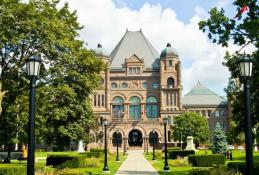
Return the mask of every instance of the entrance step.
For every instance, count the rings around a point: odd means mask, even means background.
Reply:
[[[142,146],[130,146],[129,145],[128,150],[143,150]]]

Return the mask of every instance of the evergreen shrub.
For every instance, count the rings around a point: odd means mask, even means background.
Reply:
[[[193,169],[189,171],[189,174],[192,175],[210,175],[210,171],[207,169]]]
[[[193,150],[168,150],[168,155],[169,159],[176,159],[178,157],[184,157],[195,154],[195,151]]]
[[[232,170],[240,172],[245,175],[246,175],[245,171],[246,172],[245,168],[246,170],[246,166],[245,162],[230,162],[227,164],[227,168],[230,170]],[[253,171],[254,175],[258,175],[259,173],[259,165],[255,164],[254,165]]]
[[[224,166],[225,162],[225,156],[221,154],[214,154],[210,155],[192,155],[188,156],[188,160],[190,164],[191,163],[193,166],[200,167],[210,167],[214,165],[219,165],[223,164]]]

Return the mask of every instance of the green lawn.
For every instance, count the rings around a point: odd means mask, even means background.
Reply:
[[[172,160],[170,159],[168,159],[169,166],[170,168],[170,172],[163,172],[164,162],[163,155],[161,152],[161,150],[157,150],[157,153],[156,160],[153,161],[152,158],[152,153],[149,153],[149,155],[145,155],[146,158],[159,173],[161,175],[186,175],[190,174],[187,172],[191,170],[191,169],[200,168],[202,167],[193,167],[189,166],[177,167],[173,167],[172,164]],[[245,161],[245,152],[243,151],[234,150],[233,153],[233,158],[232,162],[237,161]],[[255,152],[253,153],[254,161],[254,165],[259,165],[259,152]],[[202,151],[198,151],[194,154],[199,155],[205,154],[205,151],[201,150]],[[212,154],[211,151],[208,151],[207,154]],[[230,160],[227,160],[226,163],[231,162]]]
[[[60,174],[80,174],[80,175],[87,172],[91,172],[93,175],[106,174],[110,175],[115,174],[115,173],[118,169],[122,163],[126,158],[121,152],[120,155],[120,161],[118,162],[114,161],[116,160],[116,153],[109,153],[108,156],[108,164],[110,171],[110,173],[103,173],[102,171],[104,164],[104,157],[102,157],[96,160],[100,160],[100,163],[98,167],[83,168],[65,169],[64,169],[59,172],[63,172]],[[75,155],[79,153],[75,152],[36,152],[35,157],[47,157],[48,154],[55,155]],[[12,159],[11,164],[6,164],[0,163],[0,169],[1,171],[1,167],[22,167],[26,168],[27,161],[21,161],[13,160]],[[48,168],[50,167],[45,167],[46,161],[43,160],[36,163],[36,169],[40,168],[41,169],[53,170],[54,169]]]

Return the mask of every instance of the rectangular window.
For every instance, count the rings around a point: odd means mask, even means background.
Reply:
[[[94,96],[94,106],[96,106],[97,105],[96,96],[95,94]]]
[[[136,67],[133,67],[133,74],[136,74]]]
[[[100,100],[100,95],[98,95],[98,106],[100,106],[100,102],[101,98]]]
[[[137,73],[140,74],[140,67],[137,67]]]
[[[105,96],[103,94],[102,96],[102,106],[104,106],[105,100]]]
[[[172,60],[168,60],[168,65],[171,66],[172,66]]]
[[[173,96],[174,95],[170,94],[170,106],[173,106]]]
[[[219,111],[217,109],[215,112],[215,117],[219,117]]]
[[[202,110],[202,116],[205,117],[206,117],[206,111],[204,110]]]
[[[132,74],[132,68],[130,66],[129,70],[129,74]]]
[[[168,98],[169,94],[167,92],[166,97],[166,103],[167,107],[169,104],[169,99]]]
[[[212,111],[210,110],[208,110],[208,117],[212,117]]]

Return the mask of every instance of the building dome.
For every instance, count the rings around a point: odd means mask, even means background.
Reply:
[[[108,53],[103,49],[101,44],[98,44],[96,49],[94,51],[96,56],[101,57],[109,57]]]
[[[160,58],[167,57],[179,57],[179,56],[176,50],[172,47],[171,48],[171,44],[169,43],[168,43],[165,49],[163,49],[160,55]]]

